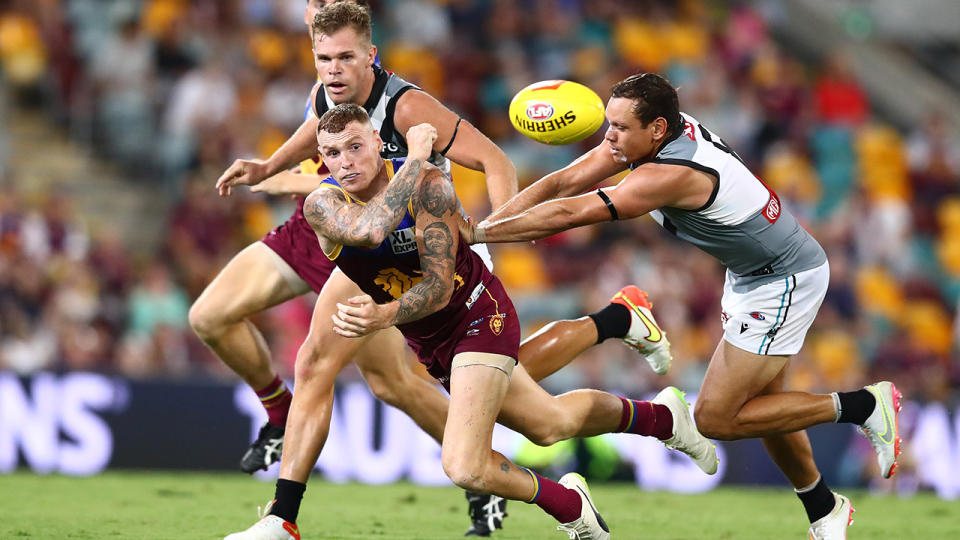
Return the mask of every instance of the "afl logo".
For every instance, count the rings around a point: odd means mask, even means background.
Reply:
[[[527,107],[526,112],[527,117],[535,121],[542,121],[550,119],[554,113],[554,109],[549,103],[539,102],[534,102]]]

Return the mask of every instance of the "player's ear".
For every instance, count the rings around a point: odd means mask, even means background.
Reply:
[[[659,139],[660,138],[664,138],[667,136],[667,132],[669,128],[668,124],[665,118],[661,117],[657,117],[654,121],[654,136]]]
[[[368,53],[368,61],[367,63],[368,67],[373,66],[376,60],[377,55],[378,51],[376,45],[371,44]]]
[[[379,134],[379,130],[373,130],[373,133],[378,152],[382,152],[383,148],[383,142]]]

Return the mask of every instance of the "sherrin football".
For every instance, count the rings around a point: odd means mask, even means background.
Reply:
[[[512,125],[521,133],[537,141],[552,145],[563,145],[579,141],[594,133],[604,122],[604,105],[599,96],[588,87],[574,82],[562,80],[551,80],[534,83],[526,87],[516,94],[509,106],[509,114]]]

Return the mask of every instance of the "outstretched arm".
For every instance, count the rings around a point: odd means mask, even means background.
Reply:
[[[497,208],[486,220],[495,221],[513,216],[547,200],[576,195],[596,185],[605,179],[626,169],[627,165],[614,160],[607,143],[603,142],[564,168],[547,175],[529,186],[501,207]]]
[[[217,179],[216,186],[221,196],[226,196],[230,195],[234,186],[241,185],[255,185],[270,177],[294,166],[304,160],[315,156],[317,152],[316,143],[316,130],[319,120],[314,114],[310,114],[291,137],[266,160],[248,160],[238,159]],[[322,87],[318,82],[311,91],[311,104]]]
[[[422,280],[402,294],[399,299],[385,304],[376,304],[368,294],[349,299],[347,304],[338,304],[338,313],[333,318],[336,333],[349,337],[359,337],[387,327],[419,320],[440,310],[448,304],[454,289],[455,262],[459,238],[457,230],[458,202],[450,180],[438,170],[434,169],[419,184],[413,201],[416,218],[416,234],[422,274]]]
[[[388,186],[364,205],[347,204],[346,196],[338,189],[322,187],[309,195],[304,203],[304,215],[315,232],[333,243],[353,246],[374,247],[379,245],[403,218],[418,178],[424,171],[425,166],[431,170],[436,168],[425,163],[436,136],[436,130],[429,124],[421,124],[412,128],[407,133],[409,150],[406,161],[397,172]]]
[[[542,203],[515,216],[493,222],[485,221],[476,226],[467,226],[462,229],[471,243],[484,242],[490,243],[535,240],[573,228],[616,219],[628,219],[638,217],[658,208],[667,206],[688,209],[699,208],[708,200],[713,190],[714,180],[710,175],[684,166],[648,163],[634,170],[618,185],[572,197],[557,199]]]
[[[318,188],[325,177],[319,175],[298,173],[291,170],[285,170],[251,187],[250,191],[274,196],[293,195],[306,196]]]

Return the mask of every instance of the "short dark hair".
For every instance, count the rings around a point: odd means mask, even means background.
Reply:
[[[346,27],[351,28],[368,42],[372,39],[371,18],[368,9],[352,1],[339,1],[321,8],[314,17],[311,27],[311,32],[314,37],[318,33],[330,35]]]
[[[328,110],[320,117],[317,132],[338,133],[342,132],[349,123],[353,122],[359,122],[363,124],[369,123],[369,116],[365,109],[356,104],[350,103],[345,103],[336,106]]]
[[[667,121],[669,132],[674,135],[682,127],[682,122],[679,107],[677,91],[666,78],[654,73],[642,73],[633,75],[615,84],[612,88],[612,96],[634,100],[633,113],[641,122],[644,127],[657,118],[662,117]]]

